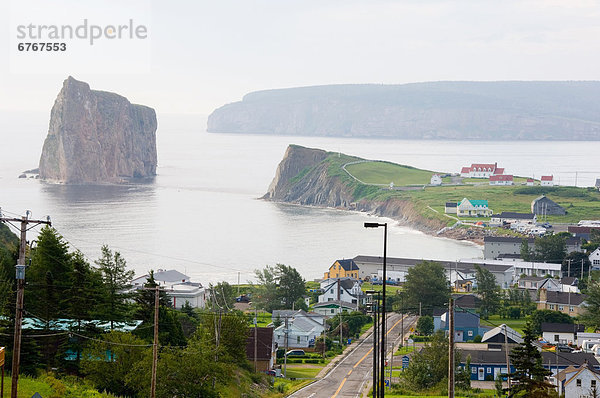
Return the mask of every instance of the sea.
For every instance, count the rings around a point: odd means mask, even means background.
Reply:
[[[600,142],[544,141],[505,142],[406,140],[225,134],[206,133],[206,118],[181,115],[159,115],[159,127],[157,132],[158,174],[152,181],[122,185],[76,186],[50,184],[34,179],[18,179],[22,171],[37,167],[47,129],[48,115],[33,115],[23,112],[0,117],[0,207],[5,216],[20,216],[28,209],[36,220],[51,217],[53,225],[74,250],[81,250],[92,264],[98,257],[103,244],[123,255],[129,267],[139,276],[151,269],[176,269],[204,285],[221,281],[246,283],[254,281],[255,270],[280,263],[295,267],[308,280],[319,278],[335,260],[364,255],[381,256],[383,252],[383,230],[365,229],[362,223],[376,220],[389,223],[388,256],[448,260],[482,257],[482,247],[472,243],[427,235],[389,219],[379,218],[365,213],[269,202],[258,199],[266,192],[289,143],[359,156],[363,158],[385,160],[429,170],[455,172],[472,163],[497,163],[506,173],[538,178],[542,175],[553,175],[560,185],[592,186],[600,174]],[[28,231],[28,240],[34,241],[39,227]]]

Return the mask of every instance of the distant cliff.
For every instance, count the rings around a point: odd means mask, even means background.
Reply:
[[[600,140],[600,82],[512,82],[438,82],[397,85],[332,85],[260,91],[247,94],[242,101],[225,105],[217,109],[208,117],[208,132],[319,136],[366,137],[409,139],[541,140]]]
[[[262,198],[273,201],[350,210],[358,210],[392,218],[426,232],[432,233],[446,226],[448,222],[424,217],[415,209],[414,204],[408,197],[402,198],[392,198],[379,195],[381,188],[363,185],[352,179],[341,169],[341,165],[350,162],[361,160],[357,157],[294,145],[290,145],[278,167],[274,178],[267,192]]]
[[[155,111],[151,108],[145,106],[132,104],[124,97],[113,93],[91,90],[88,84],[68,77],[64,82],[52,108],[48,134],[44,143],[39,165],[40,177],[46,180],[70,184],[105,183],[120,182],[127,179],[155,176],[157,167],[156,136],[157,123]]]

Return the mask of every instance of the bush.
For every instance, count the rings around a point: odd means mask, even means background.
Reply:
[[[305,358],[304,363],[311,363],[313,364],[318,363],[322,360],[320,359],[306,359]]]
[[[480,335],[476,335],[473,341],[475,343],[481,343],[482,339],[482,336]]]
[[[487,374],[485,377],[485,381],[494,381],[494,378],[492,374]]]

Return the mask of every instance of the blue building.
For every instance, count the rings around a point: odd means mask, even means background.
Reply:
[[[454,328],[455,332],[454,334],[455,342],[464,342],[471,341],[478,335],[483,336],[490,328],[480,327],[480,319],[478,315],[466,310],[461,311],[455,310],[454,323]],[[448,312],[446,312],[441,315],[436,316],[434,312],[434,331],[441,330],[448,332],[449,328],[449,319]]]
[[[467,358],[470,357],[470,368],[471,380],[477,380],[481,381],[488,380],[495,380],[499,374],[505,374],[507,369],[506,354],[503,347],[501,349],[491,350],[461,350],[461,359],[460,363],[462,367],[466,366]],[[545,368],[551,371],[554,375],[570,366],[582,366],[585,362],[590,369],[600,370],[600,365],[592,353],[571,353],[561,352],[559,356],[552,352],[542,352],[542,363]],[[509,349],[512,349],[515,345],[509,343]],[[514,367],[510,365],[511,372],[515,371]]]

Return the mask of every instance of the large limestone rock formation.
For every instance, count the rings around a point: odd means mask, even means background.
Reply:
[[[52,108],[48,134],[44,143],[39,165],[40,177],[46,180],[64,183],[79,184],[110,183],[121,182],[127,179],[148,177],[156,175],[157,158],[156,147],[156,135],[157,123],[155,111],[151,108],[130,103],[126,98],[113,93],[91,90],[88,84],[68,77],[64,82]]]

